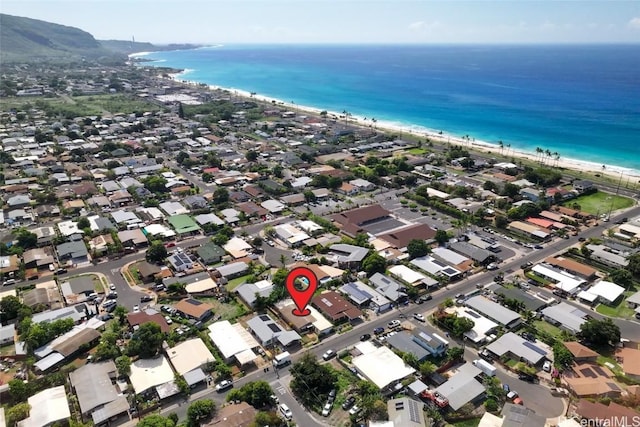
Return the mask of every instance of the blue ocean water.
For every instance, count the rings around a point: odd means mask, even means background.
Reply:
[[[556,152],[562,157],[640,170],[640,45],[499,46],[365,46],[242,45],[238,46],[221,46],[191,50],[152,53],[145,57],[156,61],[143,64],[179,68],[189,71],[179,78],[223,87],[239,89],[297,104],[338,112],[347,111],[355,116],[366,117],[411,128],[420,127],[493,143],[500,141],[516,149],[534,152],[537,147]]]

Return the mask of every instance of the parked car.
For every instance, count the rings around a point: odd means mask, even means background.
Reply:
[[[322,416],[326,417],[329,416],[330,413],[332,408],[332,404],[328,402],[326,402],[323,408],[322,412]]]
[[[542,370],[546,372],[551,372],[552,365],[550,361],[548,361],[548,360],[544,362]]]
[[[507,399],[512,401],[518,397],[518,393],[516,391],[512,390],[511,389],[508,393],[507,391],[507,396],[506,394]]]
[[[422,314],[418,313],[414,313],[413,316],[414,319],[421,322],[425,322],[425,318]]]
[[[521,336],[525,339],[532,342],[536,342],[536,338],[534,334],[527,332],[522,332]]]
[[[169,325],[171,325],[173,323],[172,319],[168,316],[165,316],[166,323]]]
[[[118,303],[114,300],[107,300],[102,304],[103,308],[105,308],[106,309],[112,306],[116,306],[117,304]]]
[[[116,288],[115,284],[111,283],[109,287],[111,289],[109,290],[115,291],[116,289]]]
[[[145,302],[152,301],[153,299],[153,297],[149,295],[145,295],[143,296],[142,296],[140,300],[141,302]]]
[[[118,296],[117,292],[113,291],[110,291],[108,295],[107,293],[106,299],[110,300],[114,300],[118,298]]]
[[[364,334],[360,337],[360,341],[366,341],[370,339],[371,339],[371,335],[369,334]]]
[[[328,401],[333,404],[334,401],[336,396],[336,389],[332,389],[329,394],[328,397]]]
[[[355,404],[356,400],[357,399],[353,396],[349,396],[345,401],[342,406],[343,411],[344,410],[348,410]]]
[[[374,329],[373,332],[376,335],[378,335],[384,332],[384,328],[380,327],[378,327]]]
[[[398,320],[393,320],[389,322],[388,322],[387,326],[389,327],[387,328],[393,329],[399,327],[401,324],[402,323]]]
[[[279,410],[282,415],[283,415],[285,419],[289,421],[292,420],[292,413],[288,406],[284,403],[279,406]]]
[[[538,380],[537,376],[524,373],[519,373],[518,377],[520,380],[532,383],[534,383],[538,382]]]
[[[106,313],[104,314],[96,317],[100,320],[105,322],[114,318],[114,316],[113,315],[109,313]]]
[[[138,306],[137,304],[133,306],[133,312],[135,313],[140,312],[140,308],[139,305]]]
[[[336,354],[334,350],[329,349],[322,355],[323,360],[327,361],[331,359],[336,356]]]
[[[215,389],[217,392],[221,392],[233,387],[233,383],[231,381],[227,380],[224,380],[217,384],[216,383]]]
[[[355,415],[359,413],[361,410],[361,409],[358,405],[354,405],[349,411],[350,416],[351,415]]]

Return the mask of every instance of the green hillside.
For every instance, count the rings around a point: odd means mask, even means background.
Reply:
[[[30,62],[59,60],[70,61],[81,59],[102,59],[106,60],[123,59],[122,54],[111,51],[104,47],[90,34],[77,28],[60,25],[38,20],[4,14],[0,14],[0,63]]]

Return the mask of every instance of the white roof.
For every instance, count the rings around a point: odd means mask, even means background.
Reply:
[[[446,248],[441,247],[433,248],[433,253],[449,263],[456,265],[460,264],[470,260],[466,257]]]
[[[553,305],[542,310],[544,316],[552,320],[561,324],[562,326],[571,331],[576,332],[580,331],[581,325],[586,322],[585,318],[586,314],[581,310],[570,305],[564,302],[559,303],[561,304]]]
[[[568,273],[547,266],[543,264],[533,266],[532,271],[544,277],[552,280],[556,283],[556,287],[565,291],[571,293],[581,285],[587,282],[586,281]]]
[[[252,248],[249,244],[242,239],[238,237],[232,237],[223,247],[223,249],[230,254],[235,258],[241,258],[248,255],[248,251]]]
[[[208,213],[210,214],[201,214],[194,217],[194,218],[198,224],[202,225],[211,223],[215,225],[224,225],[224,221],[214,214]]]
[[[389,272],[403,281],[407,283],[412,284],[420,282],[426,278],[426,276],[407,267],[403,265],[397,265],[390,268]]]
[[[131,373],[129,378],[134,389],[137,395],[151,388],[173,381],[174,377],[174,373],[168,360],[163,355],[153,359],[139,359],[131,364]]]
[[[239,221],[239,211],[236,210],[231,208],[227,208],[219,212],[225,217],[225,221],[229,223],[235,222]]]
[[[528,341],[512,332],[508,332],[487,346],[487,349],[499,357],[501,357],[509,352],[524,359],[529,363],[534,365],[538,363],[544,358],[548,356],[547,351],[542,347]]]
[[[485,391],[485,387],[474,378],[481,373],[480,369],[468,363],[461,366],[456,374],[449,378],[450,379],[435,390],[449,400],[449,405],[453,410],[457,410],[469,402],[473,400]]]
[[[18,423],[18,427],[39,427],[52,424],[57,421],[69,419],[71,416],[64,385],[44,390],[28,398],[28,402],[31,407],[30,412],[30,416],[26,419]]]
[[[467,308],[454,308],[458,316],[470,319],[474,322],[474,326],[472,330],[465,333],[466,337],[476,343],[484,340],[491,331],[498,327],[498,324],[474,311]]]
[[[181,375],[200,367],[209,362],[214,362],[215,358],[214,357],[205,344],[200,338],[194,338],[181,343],[172,348],[168,349],[167,354],[176,372]]]
[[[613,302],[617,300],[623,293],[626,289],[612,282],[606,281],[600,281],[587,290],[588,292],[597,296],[601,297],[609,302]]]
[[[387,347],[382,346],[374,350],[353,358],[352,362],[359,372],[381,389],[414,373],[416,370],[406,365],[403,360]]]
[[[449,194],[435,189],[430,187],[427,188],[427,193],[429,197],[433,197],[442,199],[446,199],[450,196]]]
[[[262,207],[273,213],[277,213],[280,212],[285,209],[285,205],[278,201],[273,199],[272,199],[262,202],[261,205]]]
[[[588,302],[594,302],[598,297],[598,295],[593,294],[587,291],[581,291],[577,294],[577,298],[584,300]]]
[[[76,222],[70,220],[68,221],[63,221],[58,223],[57,225],[60,232],[63,236],[70,236],[74,234],[83,234],[83,230],[82,232],[78,227]]]
[[[143,228],[148,235],[156,236],[171,237],[176,235],[175,231],[161,224],[151,224]]]
[[[232,324],[228,321],[220,321],[207,326],[210,331],[209,335],[216,346],[222,354],[225,359],[229,359],[243,352],[259,347],[259,344],[251,334],[243,328],[241,324]],[[252,356],[255,358],[255,354]]]
[[[478,427],[502,427],[503,423],[503,418],[492,414],[489,412],[485,412],[480,421],[478,425]]]
[[[319,225],[313,221],[305,220],[306,221],[302,221],[298,222],[298,227],[306,232],[322,231],[320,230],[324,229]]]
[[[155,207],[141,207],[136,209],[137,212],[142,212],[146,214],[150,217],[155,220],[157,220],[165,218],[165,216],[160,209],[159,209]]]
[[[170,216],[189,213],[189,210],[187,209],[181,204],[178,202],[167,201],[169,202],[164,202],[159,204],[159,207],[164,211]]]
[[[289,244],[293,244],[301,242],[311,237],[308,234],[290,224],[282,224],[275,227],[275,231],[279,238],[285,241]]]
[[[204,292],[218,287],[217,283],[211,278],[207,278],[205,279],[196,281],[187,285],[184,289],[189,293],[195,293]]]

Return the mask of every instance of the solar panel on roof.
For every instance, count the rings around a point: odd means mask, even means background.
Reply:
[[[523,345],[526,347],[532,350],[541,355],[546,356],[546,352],[542,349],[538,347],[532,343],[524,340]]]
[[[322,298],[321,300],[327,307],[331,307],[333,305],[330,301],[325,298]]]
[[[593,366],[592,368],[595,372],[601,376],[606,376],[606,374],[603,369],[599,366]]]
[[[281,328],[276,324],[275,323],[271,323],[267,325],[273,332],[281,332]]]
[[[416,403],[410,400],[409,405],[409,410],[410,420],[413,422],[418,423],[420,419],[419,420],[418,408]]]
[[[259,318],[264,321],[270,321],[271,319],[266,315],[260,315]]]
[[[192,305],[198,306],[202,304],[202,302],[194,299],[189,299],[188,302]]]

